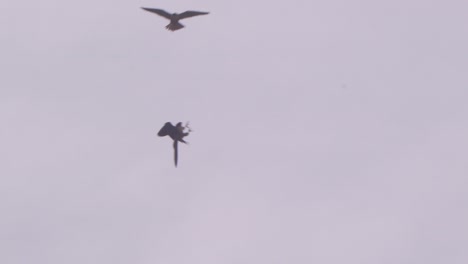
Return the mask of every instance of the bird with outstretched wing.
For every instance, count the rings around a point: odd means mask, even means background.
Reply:
[[[170,136],[174,141],[173,143],[174,153],[174,159],[175,165],[177,168],[178,160],[178,143],[179,141],[183,143],[188,144],[183,138],[189,135],[189,132],[193,131],[188,127],[188,124],[184,127],[181,122],[177,123],[176,126],[172,125],[170,122],[166,122],[163,127],[162,127],[158,133],[158,136],[162,137],[166,136]],[[188,132],[184,132],[184,128],[188,128]]]
[[[209,12],[190,11],[186,11],[180,14],[176,13],[171,14],[162,9],[150,8],[142,7],[142,9],[159,15],[169,20],[170,20],[170,22],[166,27],[168,30],[175,31],[180,29],[184,27],[179,21],[179,20],[195,16],[209,14]]]

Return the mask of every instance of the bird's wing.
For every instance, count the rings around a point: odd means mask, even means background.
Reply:
[[[172,15],[165,11],[161,9],[149,8],[142,7],[142,9],[159,15],[166,18],[170,20]]]
[[[176,140],[175,139],[173,144],[174,150],[174,157],[175,167],[177,167],[178,159],[178,141]]]
[[[169,122],[167,122],[160,130],[158,133],[158,136],[162,137],[165,136],[170,135],[173,131],[176,128]]]
[[[180,14],[179,13],[179,18],[182,19],[188,18],[191,17],[201,15],[205,15],[210,13],[208,12],[191,11],[186,11],[184,12]]]

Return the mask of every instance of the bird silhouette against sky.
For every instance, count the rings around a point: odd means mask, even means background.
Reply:
[[[175,31],[183,28],[185,26],[180,23],[179,24],[179,20],[195,16],[209,14],[209,12],[190,11],[186,11],[180,14],[176,13],[171,14],[162,9],[148,8],[143,7],[141,8],[145,10],[159,15],[165,18],[170,20],[170,22],[166,27],[168,30]]]
[[[193,131],[188,127],[188,122],[185,127],[182,124],[182,122],[177,123],[174,127],[170,122],[166,122],[163,127],[162,127],[158,133],[158,136],[163,137],[168,135],[174,140],[173,144],[174,152],[174,159],[175,165],[177,168],[178,160],[178,143],[179,141],[186,144],[188,143],[182,139],[190,134],[188,133]],[[184,132],[184,128],[188,128],[188,132]]]

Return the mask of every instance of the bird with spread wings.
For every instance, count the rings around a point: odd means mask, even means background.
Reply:
[[[176,13],[171,14],[162,9],[148,8],[142,7],[142,9],[159,15],[169,20],[170,20],[170,22],[166,27],[167,29],[171,31],[175,31],[183,28],[184,26],[179,21],[179,20],[195,16],[209,14],[209,12],[190,11],[186,11],[180,14]]]
[[[176,126],[172,125],[170,122],[166,122],[163,127],[162,127],[158,133],[158,136],[163,137],[168,135],[174,140],[173,144],[174,152],[174,159],[175,165],[177,168],[178,160],[178,143],[179,141],[185,144],[189,144],[182,138],[189,135],[189,132],[193,132],[192,131],[188,125],[188,122],[184,127],[181,122],[177,123]],[[188,132],[184,132],[184,128],[188,128]]]

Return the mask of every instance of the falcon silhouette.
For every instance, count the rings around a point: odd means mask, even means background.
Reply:
[[[166,27],[168,30],[175,31],[183,28],[185,26],[180,23],[179,24],[179,20],[195,16],[209,14],[209,12],[190,11],[186,11],[180,14],[176,13],[171,14],[161,9],[149,8],[142,7],[142,9],[159,15],[166,18],[170,20],[170,22]]]
[[[188,133],[193,131],[188,127],[188,122],[185,127],[182,124],[182,122],[177,123],[174,127],[170,122],[166,122],[163,127],[162,127],[158,133],[158,136],[163,137],[168,135],[174,140],[173,144],[174,152],[174,157],[175,167],[177,167],[178,159],[178,143],[179,141],[183,143],[188,144],[187,142],[182,139],[190,134]],[[188,132],[183,133],[185,128],[187,128]]]

